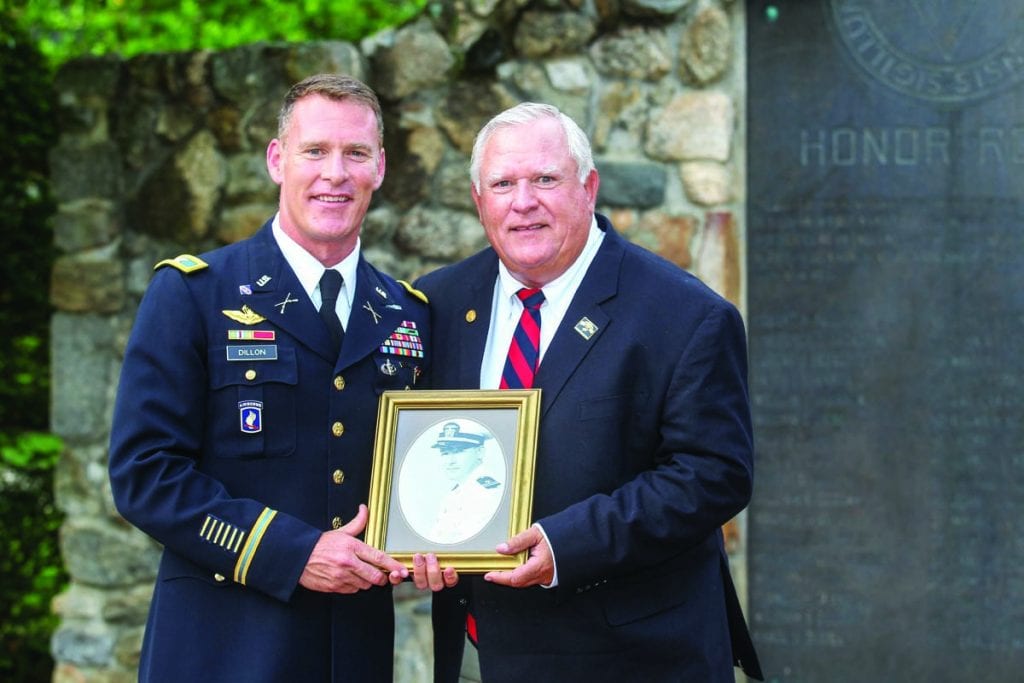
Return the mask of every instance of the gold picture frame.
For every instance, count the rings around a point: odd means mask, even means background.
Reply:
[[[369,500],[369,519],[365,535],[367,544],[384,551],[411,570],[413,554],[435,552],[442,566],[451,566],[463,573],[478,573],[515,568],[527,560],[526,551],[509,557],[496,552],[495,546],[529,527],[531,522],[535,460],[540,411],[540,389],[519,390],[461,390],[387,391],[380,396]]]

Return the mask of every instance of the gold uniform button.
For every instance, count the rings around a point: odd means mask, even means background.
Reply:
[[[219,573],[215,573],[214,576],[214,580],[219,583],[219,582],[223,582],[226,580],[224,576],[223,575]]]
[[[246,379],[251,381],[255,379],[257,375],[256,371],[252,369],[250,369],[245,372],[245,375],[244,375]]]
[[[335,469],[332,475],[333,482],[336,484],[340,484],[344,482],[345,476],[344,472],[340,469]]]
[[[465,313],[465,320],[469,323],[474,323],[477,318],[477,314],[475,310],[471,309]]]
[[[335,516],[332,520],[332,525],[333,529],[339,529],[342,525],[342,521],[341,517]]]
[[[336,437],[340,437],[344,432],[344,425],[340,422],[334,422],[331,429],[333,435]]]
[[[337,375],[334,379],[333,383],[336,390],[340,391],[344,390],[346,385],[345,380],[342,375]]]

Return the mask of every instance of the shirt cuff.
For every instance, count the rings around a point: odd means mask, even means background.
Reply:
[[[542,526],[538,523],[534,523],[533,526],[539,530],[548,546],[554,568],[553,578],[550,584],[547,585],[541,584],[541,587],[546,589],[553,588],[558,586],[558,579],[557,560],[555,556],[554,550],[547,535]]]

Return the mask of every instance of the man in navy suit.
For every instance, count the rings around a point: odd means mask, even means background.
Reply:
[[[376,95],[359,80],[323,74],[294,85],[284,100],[277,137],[267,147],[267,169],[280,188],[280,210],[254,237],[198,257],[186,255],[161,263],[142,301],[125,353],[112,430],[109,475],[117,508],[126,519],[164,545],[139,668],[140,681],[381,682],[392,681],[394,615],[390,586],[409,575],[401,564],[358,539],[365,526],[378,396],[385,390],[411,388],[420,381],[429,344],[427,303],[423,295],[376,270],[360,256],[359,232],[372,195],[384,179],[383,123]]]
[[[431,299],[433,387],[497,389],[503,381],[505,360],[524,309],[518,291],[541,289],[539,363],[529,384],[542,390],[541,425],[536,464],[533,526],[497,547],[498,553],[530,552],[527,562],[512,571],[491,572],[435,594],[436,679],[449,682],[457,678],[463,640],[461,630],[468,604],[483,681],[620,681],[716,683],[734,680],[734,663],[756,678],[762,676],[730,576],[720,527],[747,506],[752,490],[753,447],[748,399],[745,331],[738,311],[687,272],[621,238],[605,217],[594,213],[599,181],[585,134],[554,107],[527,102],[497,116],[478,134],[471,161],[472,196],[492,248],[422,278],[417,284]]]

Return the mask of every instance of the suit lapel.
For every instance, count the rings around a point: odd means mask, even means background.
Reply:
[[[549,410],[569,379],[593,348],[612,321],[600,305],[617,294],[620,267],[624,252],[622,240],[603,217],[599,216],[599,226],[606,231],[605,238],[577,291],[539,367],[534,386],[542,388],[542,416]]]
[[[242,296],[243,303],[302,344],[329,361],[333,361],[335,356],[330,335],[301,284],[284,258],[273,236],[269,222],[248,243],[252,294]]]
[[[454,335],[460,345],[455,354],[455,361],[457,365],[457,375],[454,386],[479,386],[481,366],[492,314],[494,288],[498,272],[498,261],[495,252],[488,250],[487,257],[481,260],[480,267],[467,278],[467,286],[463,289],[465,293],[457,312],[457,325],[461,326],[461,333]]]
[[[383,344],[393,331],[410,318],[404,310],[400,301],[390,294],[376,271],[360,256],[357,268],[357,284],[339,361],[339,368],[347,367],[366,357]]]

